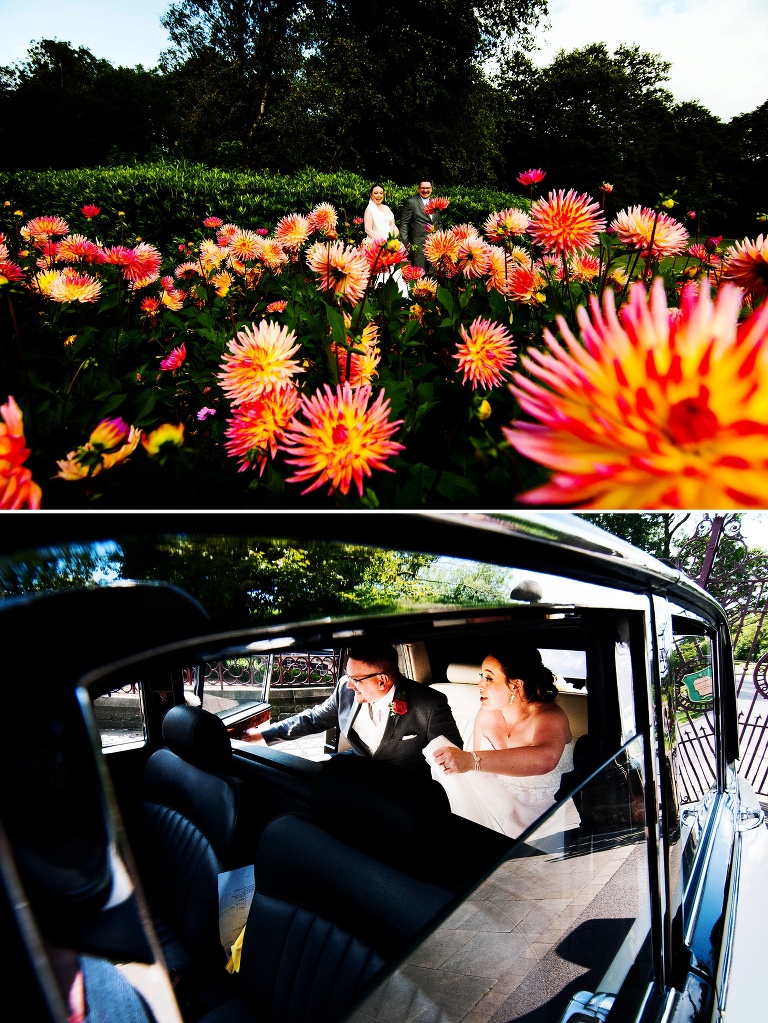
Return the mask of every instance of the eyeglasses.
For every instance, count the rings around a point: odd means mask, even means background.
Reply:
[[[358,684],[366,680],[384,673],[378,671],[359,678],[356,678],[351,676],[347,676],[347,680]]]

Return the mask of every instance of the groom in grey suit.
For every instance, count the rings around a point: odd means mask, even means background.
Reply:
[[[428,265],[423,250],[425,241],[429,232],[440,227],[440,214],[438,210],[431,214],[425,213],[424,207],[431,197],[432,191],[431,181],[423,180],[419,182],[417,195],[408,198],[403,205],[401,212],[400,227],[400,240],[409,250],[409,258],[412,265],[426,269]],[[410,250],[411,245],[415,247],[414,251]]]
[[[445,695],[403,676],[398,669],[397,650],[389,644],[372,644],[353,650],[347,662],[346,674],[324,702],[270,726],[249,730],[244,738],[269,744],[279,740],[294,739],[337,726],[355,754],[391,762],[429,777],[431,771],[421,751],[440,734],[461,749],[462,740]]]

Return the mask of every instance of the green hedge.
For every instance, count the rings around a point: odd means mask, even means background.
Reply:
[[[121,211],[128,236],[139,236],[164,250],[181,241],[194,240],[205,216],[214,215],[243,227],[272,229],[281,217],[291,212],[306,213],[320,202],[331,202],[345,221],[363,214],[372,182],[351,171],[324,173],[309,169],[290,175],[221,170],[183,162],[171,163],[162,162],[140,165],[67,170],[0,172],[0,202],[23,211],[25,219],[45,214],[68,218],[84,203],[93,202],[103,209],[98,225],[115,220]],[[444,219],[447,224],[471,223],[480,228],[490,213],[513,206],[527,208],[527,198],[486,188],[444,187],[434,180],[433,196],[448,196],[451,204]],[[384,181],[387,202],[397,214],[402,202],[415,191],[415,182],[405,185]]]

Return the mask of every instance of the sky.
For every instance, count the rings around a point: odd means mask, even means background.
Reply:
[[[537,32],[538,52],[532,55],[535,63],[545,67],[562,48],[567,51],[595,42],[604,42],[611,53],[619,44],[634,45],[672,64],[668,87],[677,101],[695,100],[724,121],[751,111],[768,100],[768,60],[764,59],[768,34],[768,0],[549,0],[549,28]],[[154,67],[169,38],[159,19],[170,3],[166,0],[0,0],[0,65],[6,66],[23,60],[30,42],[50,37],[90,49],[93,54],[116,65]]]

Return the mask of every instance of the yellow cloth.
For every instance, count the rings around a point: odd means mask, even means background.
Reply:
[[[231,955],[226,965],[226,969],[230,974],[239,972],[242,946],[245,930],[244,926],[237,938],[231,947]]]

